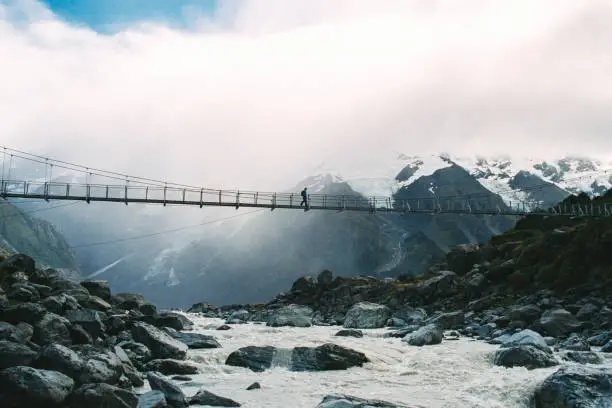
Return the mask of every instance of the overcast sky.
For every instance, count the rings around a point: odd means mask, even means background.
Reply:
[[[226,1],[212,14],[190,11],[188,29],[175,29],[160,22],[127,26],[105,35],[62,19],[41,4],[30,1],[0,0],[0,144],[94,166],[193,184],[267,190],[284,188],[303,178],[323,160],[356,166],[393,158],[400,151],[410,155],[444,151],[453,154],[501,154],[548,157],[575,154],[606,158],[612,156],[612,1],[541,0],[402,0],[276,0]]]

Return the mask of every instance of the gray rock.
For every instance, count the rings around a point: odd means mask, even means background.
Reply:
[[[276,352],[275,348],[271,346],[257,347],[259,346],[248,346],[239,349],[231,353],[226,360],[225,364],[228,365],[248,368],[255,372],[262,372],[270,368]]]
[[[196,333],[190,333],[180,332],[166,326],[163,330],[173,338],[187,345],[191,349],[202,349],[217,348],[221,348],[221,345],[213,336]]]
[[[146,302],[143,296],[139,294],[129,293],[120,293],[111,297],[110,301],[114,305],[120,309],[125,310],[137,310]]]
[[[535,408],[606,408],[612,406],[612,370],[583,366],[564,366],[547,378],[536,390],[534,396]]]
[[[6,340],[0,340],[0,369],[16,366],[22,366],[31,365],[33,361],[37,358],[38,353],[26,345]]]
[[[58,371],[68,376],[77,381],[85,369],[85,361],[74,351],[60,344],[50,344],[43,347],[37,360],[35,366],[42,369]]]
[[[130,359],[133,364],[137,367],[141,367],[145,364],[152,359],[152,354],[148,347],[144,344],[131,341],[122,341],[117,345],[124,350]]]
[[[439,298],[453,294],[457,289],[457,277],[456,273],[449,271],[439,271],[437,275],[423,282],[418,286],[418,290],[421,295],[426,298]]]
[[[154,304],[147,302],[145,302],[139,309],[140,312],[147,316],[153,316],[158,313],[157,312],[157,308]]]
[[[33,325],[41,319],[47,314],[47,310],[41,304],[35,303],[23,303],[7,307],[0,312],[0,320],[13,324],[17,324],[23,322]]]
[[[599,307],[591,303],[587,303],[580,308],[576,314],[576,318],[581,321],[587,321],[591,320],[595,317],[599,310]]]
[[[183,315],[179,313],[171,312],[163,312],[158,314],[155,318],[155,326],[161,328],[165,327],[169,327],[179,331],[184,330],[191,330],[193,327],[193,322]]]
[[[145,364],[142,371],[154,371],[159,372],[165,375],[184,374],[197,374],[198,370],[197,366],[191,363],[179,360],[169,359],[160,359],[156,360],[153,360]]]
[[[360,330],[350,329],[344,329],[346,330],[341,330],[336,333],[335,336],[345,337],[349,337],[362,338],[364,333]]]
[[[612,339],[612,332],[604,332],[597,335],[587,338],[587,342],[592,346],[600,347],[605,345],[606,343]]]
[[[141,395],[140,395],[138,403],[137,408],[167,408],[168,406],[164,393],[160,391],[154,390]]]
[[[21,323],[16,326],[11,324],[7,322],[0,322],[0,340],[5,340],[14,342],[19,343],[25,343],[31,339],[33,332],[33,327],[25,323]]]
[[[465,313],[462,311],[457,311],[455,312],[443,313],[438,315],[431,318],[426,321],[427,324],[434,324],[442,330],[457,329],[463,328],[465,324]]]
[[[292,304],[287,306],[271,311],[268,317],[267,326],[274,327],[288,326],[295,327],[308,327],[312,326],[313,316],[313,310],[309,307]]]
[[[79,378],[78,382],[82,384],[93,383],[105,383],[113,385],[118,384],[124,373],[123,366],[118,356],[114,353],[108,350],[88,345],[72,346],[82,358],[85,362],[85,366]]]
[[[139,400],[138,396],[133,392],[103,383],[86,384],[75,390],[68,400],[69,405],[74,408],[78,407],[97,408],[136,408]]]
[[[518,321],[522,321],[528,324],[530,324],[540,318],[542,311],[537,305],[531,304],[529,305],[513,307],[510,312],[510,316],[511,320]]]
[[[331,271],[327,270],[322,270],[324,271],[320,272],[317,278],[317,284],[322,287],[325,287],[330,285],[333,281],[333,274]]]
[[[105,327],[100,316],[104,317],[104,314],[96,310],[87,309],[85,310],[69,310],[64,315],[71,324],[77,324],[84,328],[92,337],[94,340],[101,336],[101,334],[105,331]]]
[[[590,351],[591,348],[586,339],[576,334],[572,334],[569,338],[559,344],[559,347],[563,349],[575,351]]]
[[[169,405],[175,408],[183,408],[188,406],[187,400],[184,394],[176,383],[164,377],[160,373],[152,372],[147,372],[147,378],[152,390],[161,391],[164,395],[168,404]]]
[[[344,370],[352,367],[361,366],[369,361],[365,354],[354,350],[330,343],[327,343],[317,347],[296,347],[291,354],[291,361],[290,370],[295,371],[315,371],[338,370]]]
[[[250,314],[247,310],[242,309],[242,310],[235,311],[230,314],[226,321],[226,323],[232,322],[245,323],[249,320]]]
[[[576,362],[582,364],[599,364],[603,363],[603,359],[599,355],[594,352],[590,351],[567,351],[562,354],[562,358],[567,361],[571,361]]]
[[[326,395],[323,399],[317,406],[316,408],[411,408],[410,406],[399,404],[397,404],[379,400],[369,400],[346,395]]]
[[[111,290],[110,285],[108,281],[96,280],[86,280],[79,283],[86,288],[91,295],[96,296],[110,303],[111,297]]]
[[[76,297],[79,304],[86,309],[90,309],[102,312],[109,312],[112,308],[111,304],[104,300],[96,296],[87,295],[85,296]]]
[[[173,338],[164,332],[155,327],[142,322],[136,322],[133,326],[131,330],[132,335],[136,341],[146,345],[150,350],[154,358],[162,359],[165,358],[170,358],[182,360],[185,360],[188,347],[183,343]]]
[[[524,367],[531,370],[532,369],[543,368],[558,365],[558,363],[553,354],[550,350],[547,351],[539,347],[531,345],[520,345],[507,348],[503,348],[498,350],[495,355],[494,362],[495,365],[507,367]]]
[[[122,365],[123,370],[123,374],[128,378],[133,386],[139,387],[145,384],[143,378],[136,368],[127,354],[122,348],[118,346],[114,346],[114,353],[118,358]]]
[[[420,346],[440,344],[443,338],[443,333],[440,328],[433,324],[428,325],[420,328],[414,332],[408,334],[404,337],[402,341],[407,343],[413,346]]]
[[[73,380],[64,374],[55,371],[41,370],[25,366],[15,366],[0,371],[0,405],[4,408],[45,407],[60,405],[72,391],[74,386]]]
[[[540,348],[548,348],[548,345],[545,339],[538,333],[529,329],[525,329],[508,337],[506,340],[502,342],[502,347],[513,347],[521,345],[532,345],[536,346]]]
[[[556,309],[552,310],[548,310],[543,313],[537,325],[545,331],[545,333],[551,336],[558,337],[580,330],[582,323],[568,311],[563,309]]]
[[[364,329],[384,327],[386,323],[391,316],[391,310],[386,306],[368,302],[361,302],[352,306],[347,313],[344,322],[343,327],[348,328]]]
[[[63,293],[55,296],[51,296],[47,298],[42,301],[42,305],[50,312],[58,315],[62,315],[66,312],[70,310],[79,310],[79,304],[77,300],[72,296]]]
[[[241,404],[235,401],[228,398],[222,397],[212,393],[204,389],[200,389],[194,396],[189,399],[189,405],[195,405],[195,404],[207,406],[232,407],[241,407]]]
[[[34,324],[34,330],[33,341],[41,346],[52,343],[56,343],[64,345],[70,345],[72,342],[70,331],[70,322],[63,317],[50,313],[46,313],[41,320]]]
[[[601,348],[601,352],[608,353],[612,353],[612,340],[610,340]]]
[[[261,386],[259,382],[255,382],[247,387],[246,390],[252,390],[261,389]]]

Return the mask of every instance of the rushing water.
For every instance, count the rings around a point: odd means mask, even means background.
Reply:
[[[494,353],[499,347],[468,339],[445,341],[439,345],[420,347],[410,346],[396,338],[382,338],[385,329],[363,330],[364,338],[334,337],[339,327],[273,328],[257,324],[234,325],[228,332],[214,330],[224,321],[189,315],[195,323],[195,332],[214,335],[224,347],[219,349],[190,350],[188,358],[199,365],[201,374],[191,376],[194,382],[181,385],[186,395],[191,396],[202,386],[209,391],[239,401],[243,407],[272,408],[314,408],[326,394],[343,393],[363,398],[380,399],[417,407],[438,408],[480,407],[493,408],[528,407],[534,388],[559,367],[530,370],[523,368],[503,368],[492,365]],[[227,355],[238,348],[251,345],[290,348],[298,346],[315,346],[331,342],[363,352],[372,361],[361,368],[354,368],[344,371],[312,372],[289,372],[283,367],[287,362],[277,357],[278,366],[261,373],[255,373],[248,369],[224,365]],[[263,387],[259,390],[246,391],[247,387],[257,380]]]

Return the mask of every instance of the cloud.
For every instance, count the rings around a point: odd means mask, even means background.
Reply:
[[[192,31],[179,31],[156,23],[136,25],[110,36],[67,24],[36,3],[23,0],[12,6],[0,6],[0,79],[0,140],[6,145],[98,167],[191,184],[262,190],[282,189],[305,176],[324,159],[341,167],[364,166],[391,159],[396,151],[414,154],[444,151],[459,154],[511,154],[546,157],[571,153],[602,157],[612,154],[612,83],[609,79],[612,65],[608,39],[612,37],[612,6],[607,2],[558,0],[470,1],[426,0],[373,2],[368,0],[307,1],[249,0],[224,2],[214,18],[198,16]]]

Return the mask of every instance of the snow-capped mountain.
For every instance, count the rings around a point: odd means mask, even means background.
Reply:
[[[491,192],[500,196],[508,206],[522,201],[531,209],[537,204],[551,205],[563,199],[566,195],[582,192],[592,195],[600,195],[612,186],[612,164],[586,158],[568,157],[550,161],[540,159],[496,157],[488,158],[479,156],[469,157],[454,157],[444,153],[435,155],[419,156],[408,156],[400,153],[394,158],[376,164],[368,163],[367,169],[360,167],[353,169],[334,168],[323,164],[316,169],[319,175],[311,179],[318,181],[318,189],[321,189],[321,180],[343,180],[356,192],[369,197],[391,197],[403,187],[411,184],[421,177],[432,175],[435,171],[455,165],[462,167],[484,187]]]

